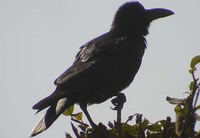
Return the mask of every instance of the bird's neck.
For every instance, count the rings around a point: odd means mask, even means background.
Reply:
[[[110,32],[113,32],[111,33],[117,36],[123,37],[134,38],[144,38],[145,40],[145,37],[148,33],[148,29],[147,32],[143,33],[139,33],[136,31],[129,30],[125,30],[118,28],[111,28]]]

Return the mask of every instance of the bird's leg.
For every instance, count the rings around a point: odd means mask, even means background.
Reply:
[[[93,129],[96,129],[97,127],[97,126],[93,121],[87,110],[87,104],[83,103],[78,104],[80,105],[80,107],[86,116],[89,122]]]
[[[116,107],[112,108],[113,110],[117,110],[117,123],[121,123],[121,111],[125,102],[126,102],[126,98],[124,94],[122,93],[118,93],[117,97],[111,100],[112,104]]]
[[[121,119],[121,111],[125,102],[126,102],[126,98],[124,94],[122,93],[118,93],[117,97],[111,100],[112,104],[116,107],[112,108],[113,110],[117,110],[117,122],[115,122],[115,126],[120,137],[120,138],[124,138],[124,136],[121,126],[122,126]]]

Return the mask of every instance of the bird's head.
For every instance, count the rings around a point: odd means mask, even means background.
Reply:
[[[174,14],[173,12],[167,9],[160,8],[150,9],[146,9],[138,2],[127,2],[120,7],[116,13],[113,21],[111,30],[115,29],[120,31],[127,35],[140,35],[144,36],[148,34],[148,28],[151,22],[156,19],[165,17]]]

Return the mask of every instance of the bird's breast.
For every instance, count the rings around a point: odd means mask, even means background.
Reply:
[[[144,52],[144,48],[143,43],[139,44],[140,43],[136,43],[130,42],[129,41],[123,44],[117,46],[119,47],[117,47],[112,49],[112,51],[106,55],[105,56],[98,66],[100,68],[96,70],[96,76],[99,76],[99,78],[105,86],[106,85],[116,86],[116,90],[117,88],[119,92],[120,91],[125,88],[131,83],[135,76],[137,72],[140,67],[142,59]]]

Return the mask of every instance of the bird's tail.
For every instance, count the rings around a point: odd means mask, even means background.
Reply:
[[[33,129],[30,134],[30,137],[32,137],[44,131],[49,128],[58,117],[68,108],[74,104],[74,102],[70,102],[67,98],[63,98],[57,101],[58,102],[51,103],[50,107],[49,108],[45,114],[39,121],[35,127]],[[37,104],[34,106],[33,107],[34,109],[38,109],[38,111],[40,111],[45,108],[50,104],[46,104],[48,103],[48,98],[44,98],[46,99],[42,99],[46,101],[44,105],[40,103],[44,103],[40,101],[39,104]],[[41,107],[40,109],[38,105],[43,105]]]

